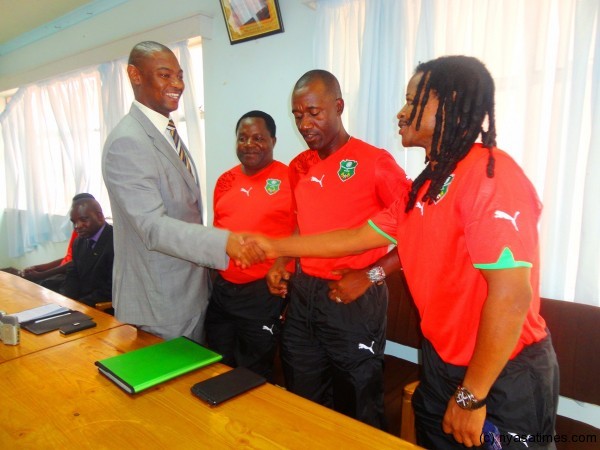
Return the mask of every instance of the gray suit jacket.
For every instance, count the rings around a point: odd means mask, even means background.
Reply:
[[[129,114],[124,117],[110,134],[105,144],[102,157],[102,169],[112,208],[114,231],[113,303],[117,319],[132,324],[152,326],[176,325],[188,321],[194,316],[205,312],[210,294],[207,267],[226,269],[229,259],[225,250],[229,232],[203,226],[202,222],[200,189],[166,138],[136,106],[132,105]]]

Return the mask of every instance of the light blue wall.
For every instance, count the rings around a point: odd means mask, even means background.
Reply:
[[[238,163],[234,149],[235,142],[234,127],[239,117],[246,112],[255,109],[263,110],[274,117],[277,127],[277,142],[274,152],[274,157],[287,164],[296,155],[306,147],[295,127],[290,105],[291,91],[298,78],[308,70],[313,69],[313,32],[315,25],[315,12],[299,1],[279,1],[285,32],[252,41],[231,45],[221,17],[217,21],[213,30],[213,37],[203,42],[204,59],[206,143],[209,205],[212,205],[212,191],[217,178],[223,172]],[[212,214],[208,221],[212,224]]]

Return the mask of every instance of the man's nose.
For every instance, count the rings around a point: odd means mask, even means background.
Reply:
[[[183,79],[178,78],[173,76],[171,84],[177,88],[183,90],[184,90],[185,84],[183,80]]]
[[[298,129],[302,130],[303,129],[308,129],[312,128],[312,122],[308,116],[304,115],[299,119],[299,120],[297,124]]]

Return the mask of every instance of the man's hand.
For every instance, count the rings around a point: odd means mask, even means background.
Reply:
[[[291,258],[278,258],[266,275],[266,279],[269,290],[271,294],[282,297],[282,298],[286,296],[288,292],[288,282],[291,276],[291,273],[287,271],[286,266],[290,259]]]
[[[252,265],[265,259],[265,254],[258,245],[248,240],[248,237],[241,234],[234,233],[230,233],[226,247],[226,252],[230,258],[234,260],[236,265],[244,269],[248,268]]]
[[[273,244],[273,240],[264,236],[256,234],[247,234],[243,236],[246,245],[252,245],[256,247],[261,253],[264,257],[264,259],[274,259],[281,255],[275,254],[275,249]]]
[[[36,272],[38,271],[37,266],[30,266],[25,268],[21,271],[26,275],[30,274],[28,273]]]
[[[342,270],[334,271],[331,273],[338,275],[342,275],[341,279],[334,281],[330,281],[328,285],[330,289],[328,295],[331,300],[338,303],[351,303],[361,296],[368,290],[372,283],[367,276],[365,269],[344,269]]]
[[[475,410],[466,410],[459,407],[453,396],[448,403],[447,409],[443,419],[443,430],[445,433],[452,434],[456,441],[463,444],[467,447],[478,446],[482,445],[482,432],[487,410],[485,406]]]
[[[32,281],[36,281],[44,278],[44,273],[38,270],[37,266],[31,266],[24,269],[23,269],[22,273],[22,277],[28,280]]]

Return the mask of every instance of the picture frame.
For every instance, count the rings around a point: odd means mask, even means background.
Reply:
[[[231,45],[283,32],[284,30],[278,0],[219,0],[223,14],[227,31]]]

